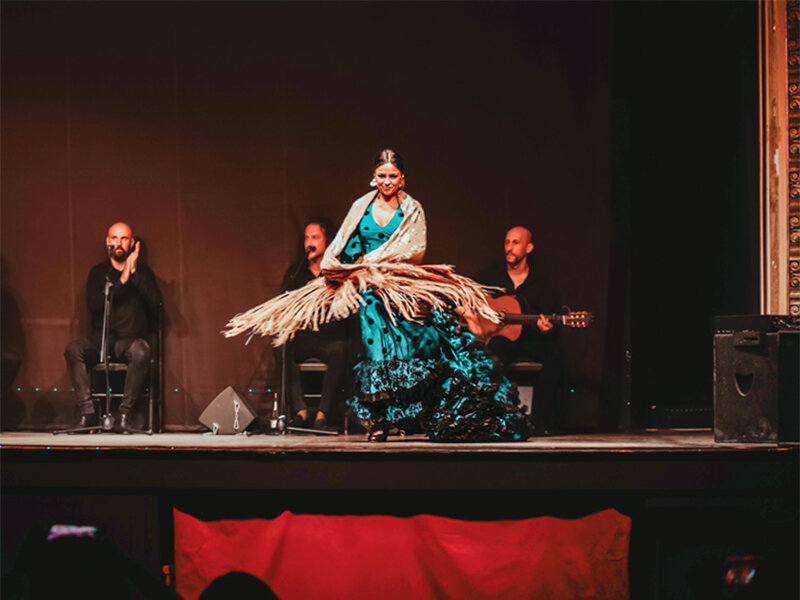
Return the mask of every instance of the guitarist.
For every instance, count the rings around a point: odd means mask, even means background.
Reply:
[[[495,296],[510,295],[518,300],[522,314],[541,314],[535,325],[524,326],[518,339],[514,341],[500,334],[491,338],[487,346],[490,352],[497,356],[504,365],[523,359],[534,360],[543,364],[534,393],[533,412],[535,435],[554,435],[558,429],[556,417],[555,403],[558,385],[562,374],[562,361],[557,341],[558,328],[552,321],[543,315],[556,313],[559,307],[558,300],[541,269],[537,267],[531,255],[534,249],[531,232],[525,227],[517,226],[509,230],[505,237],[505,261],[486,271],[479,279],[483,284],[503,288]]]

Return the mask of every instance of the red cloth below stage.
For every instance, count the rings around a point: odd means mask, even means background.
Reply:
[[[204,522],[176,510],[175,515],[175,572],[178,593],[186,600],[195,599],[214,578],[232,570],[246,571],[267,582],[282,600],[322,598],[331,599],[461,599],[584,598],[617,600],[628,598],[628,552],[631,519],[611,509],[574,520],[545,517],[515,521],[471,522],[424,515],[411,518],[380,516],[328,516],[283,514],[273,520],[231,520]]]

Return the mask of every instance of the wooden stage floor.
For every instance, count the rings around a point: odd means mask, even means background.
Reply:
[[[519,443],[438,444],[419,436],[391,436],[386,443],[367,443],[363,434],[346,436],[286,435],[214,436],[200,433],[57,435],[45,432],[5,432],[0,435],[0,477],[3,545],[12,552],[35,522],[98,523],[126,544],[125,551],[156,572],[173,561],[172,511],[176,509],[203,520],[274,518],[286,510],[298,514],[389,515],[403,517],[427,514],[466,520],[506,520],[547,516],[575,518],[611,508],[633,518],[630,561],[632,598],[654,598],[663,553],[708,544],[732,544],[756,555],[776,547],[793,560],[797,551],[798,445],[715,443],[712,430],[656,430],[609,434],[579,434],[534,439]]]
[[[0,432],[0,449],[122,449],[142,451],[151,450],[243,451],[286,454],[291,453],[353,452],[366,453],[507,453],[512,454],[546,452],[659,452],[767,451],[779,448],[778,444],[715,443],[712,430],[682,430],[646,430],[630,433],[579,434],[532,438],[524,442],[480,443],[433,443],[421,435],[391,435],[386,442],[367,442],[364,434],[336,435],[322,435],[291,433],[279,436],[263,434],[240,435],[212,435],[208,433],[181,433],[131,434],[127,435],[106,432],[78,435],[54,434],[47,432]]]
[[[391,436],[383,443],[368,443],[363,435],[320,436],[307,434],[267,435],[211,435],[199,433],[121,434],[103,432],[90,435],[55,435],[45,432],[5,432],[0,435],[0,483],[8,488],[162,489],[382,489],[425,488],[430,489],[627,490],[758,490],[791,487],[797,482],[798,445],[714,443],[712,430],[650,430],[630,433],[570,435],[532,439],[521,443],[434,444],[421,436]]]

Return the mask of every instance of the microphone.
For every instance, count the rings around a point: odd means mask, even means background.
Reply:
[[[281,291],[285,291],[286,287],[291,284],[298,275],[308,259],[309,255],[316,250],[316,247],[312,245],[307,248],[306,249],[302,260],[298,261],[297,265],[294,271],[291,276],[287,281]]]

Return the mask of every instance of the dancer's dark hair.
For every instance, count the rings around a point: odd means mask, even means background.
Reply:
[[[404,158],[392,149],[383,149],[378,155],[375,161],[374,167],[376,168],[384,164],[392,164],[405,175]]]

